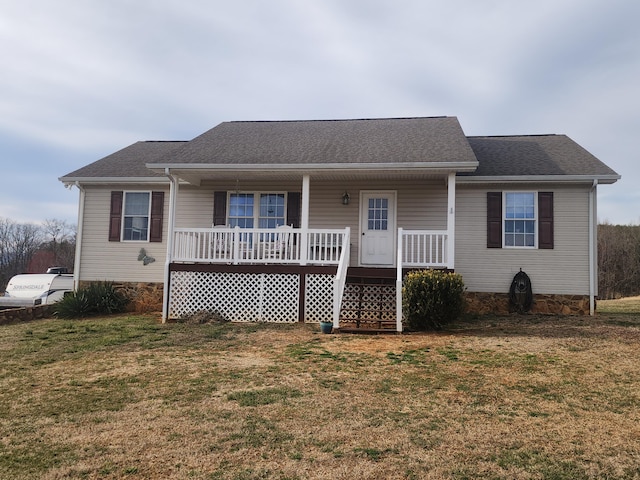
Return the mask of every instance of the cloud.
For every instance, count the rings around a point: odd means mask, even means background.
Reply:
[[[529,2],[453,0],[446,2],[367,0],[304,2],[285,0],[213,3],[203,0],[110,0],[56,0],[0,0],[0,53],[4,59],[0,87],[0,139],[12,139],[12,145],[37,146],[38,151],[16,155],[17,161],[42,161],[40,171],[59,176],[141,139],[190,139],[224,120],[299,119],[456,115],[469,135],[547,133],[566,133],[626,177],[617,186],[601,188],[625,195],[634,190],[632,178],[637,175],[634,139],[639,128],[640,31],[635,25],[640,17],[640,3],[630,0],[578,0]],[[622,203],[620,219],[636,215]],[[14,148],[0,144],[3,159]],[[609,208],[609,196],[601,201],[601,208]],[[61,164],[51,168],[52,159]]]

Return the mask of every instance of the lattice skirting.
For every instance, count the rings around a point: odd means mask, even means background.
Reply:
[[[301,317],[307,322],[315,322],[331,319],[333,298],[333,275],[321,274],[305,274],[304,311],[302,315],[300,311],[301,280],[300,274],[278,273],[190,272],[186,271],[173,271],[171,275],[168,318],[177,319],[201,311],[216,312],[231,321],[244,322],[265,322],[288,323],[298,322]]]

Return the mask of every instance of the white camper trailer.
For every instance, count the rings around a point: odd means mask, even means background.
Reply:
[[[4,296],[0,297],[0,308],[15,307],[20,307],[51,304],[62,299],[65,293],[73,291],[74,286],[73,275],[53,274],[23,274],[12,277],[7,286]]]

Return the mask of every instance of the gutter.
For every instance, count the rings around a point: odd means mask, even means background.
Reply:
[[[67,187],[72,186],[81,181],[84,185],[91,184],[102,184],[106,183],[117,184],[166,184],[166,179],[162,177],[59,177],[58,180],[62,182]]]
[[[588,183],[596,182],[603,184],[610,184],[614,183],[622,177],[616,173],[610,175],[539,175],[517,176],[513,175],[497,176],[458,176],[456,180],[457,184],[495,183]]]
[[[265,164],[261,163],[251,164],[212,164],[208,163],[202,164],[166,164],[148,163],[144,165],[151,170],[158,172],[162,169],[170,169],[184,171],[194,170],[227,171],[245,171],[249,170],[262,171],[295,171],[306,172],[315,170],[319,171],[334,170],[342,171],[375,170],[417,170],[426,169],[430,170],[437,169],[455,170],[469,172],[475,171],[480,163],[476,161],[453,161],[449,162],[414,162],[380,163],[367,162],[359,163],[334,163],[286,164]]]

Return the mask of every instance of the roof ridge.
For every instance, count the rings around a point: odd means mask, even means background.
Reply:
[[[361,121],[374,121],[397,120],[410,120],[455,118],[457,117],[445,116],[428,116],[424,117],[416,116],[410,116],[408,117],[388,117],[356,118],[334,119],[317,119],[313,120],[309,119],[299,120],[236,120],[222,123],[300,123],[323,122],[338,122]]]

